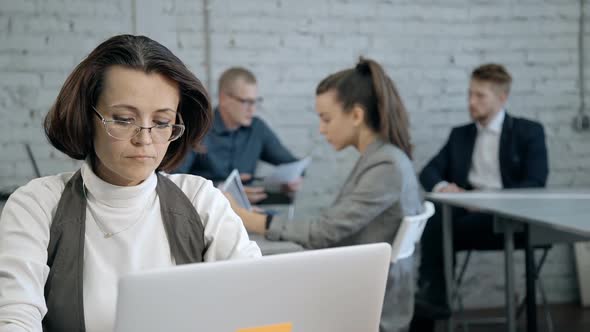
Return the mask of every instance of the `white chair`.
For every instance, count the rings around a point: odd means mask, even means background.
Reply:
[[[410,256],[414,253],[415,245],[420,239],[427,221],[434,214],[435,210],[434,204],[428,201],[424,201],[424,210],[421,214],[413,216],[408,216],[404,217],[392,245],[392,249],[391,262],[394,263],[399,260]]]

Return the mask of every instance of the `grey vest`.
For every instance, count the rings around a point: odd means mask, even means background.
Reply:
[[[43,328],[44,332],[65,331],[85,331],[85,323],[83,303],[83,270],[86,208],[86,201],[83,194],[83,182],[80,170],[73,175],[66,185],[59,202],[50,230],[50,240],[48,248],[48,259],[47,264],[50,269],[44,293],[48,311],[43,320]],[[172,255],[177,265],[184,264],[202,262],[206,249],[204,239],[204,228],[200,218],[187,196],[172,181],[157,173],[158,180],[156,190],[160,201],[162,217]]]

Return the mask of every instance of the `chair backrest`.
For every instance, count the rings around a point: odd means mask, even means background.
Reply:
[[[434,204],[428,201],[424,201],[424,210],[421,214],[413,216],[408,216],[404,217],[392,245],[392,254],[391,259],[392,263],[396,261],[410,256],[414,253],[415,245],[420,239],[427,221],[434,214],[435,210]]]

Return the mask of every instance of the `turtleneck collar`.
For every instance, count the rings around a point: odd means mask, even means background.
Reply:
[[[157,177],[154,172],[144,181],[140,184],[135,186],[119,186],[108,183],[97,176],[93,171],[89,160],[86,160],[81,167],[81,174],[90,200],[95,200],[103,204],[114,207],[130,207],[139,205],[143,206],[150,195],[154,193],[157,183]]]

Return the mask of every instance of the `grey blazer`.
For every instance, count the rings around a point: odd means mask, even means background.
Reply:
[[[404,216],[420,214],[422,210],[422,200],[416,175],[412,163],[403,151],[391,144],[378,140],[368,146],[357,162],[332,205],[316,217],[305,220],[294,220],[290,221],[280,218],[274,218],[266,234],[268,239],[275,240],[293,241],[307,248],[321,248],[381,242],[392,243]]]
[[[299,220],[287,221],[283,219],[273,219],[266,235],[269,240],[283,240],[296,242],[307,248],[320,248],[382,242],[392,243],[404,217],[422,213],[422,200],[415,171],[411,162],[405,153],[393,145],[378,140],[368,146],[357,162],[333,204],[318,216],[307,220]],[[397,332],[406,331],[413,315],[414,300],[414,274],[413,257],[398,261],[390,266],[379,330],[381,332]]]

